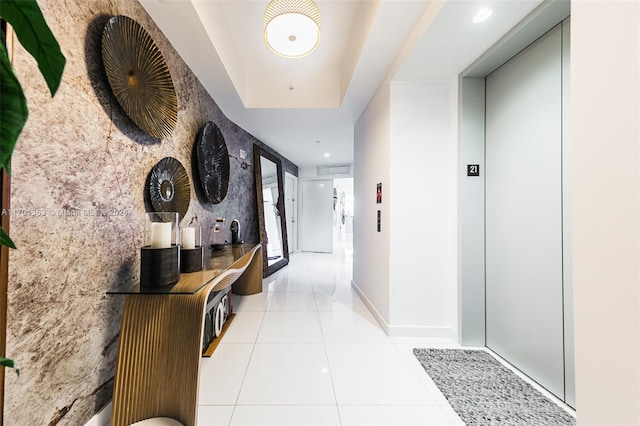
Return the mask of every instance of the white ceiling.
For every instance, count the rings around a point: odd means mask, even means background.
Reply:
[[[316,51],[301,59],[285,59],[272,54],[263,43],[263,13],[269,0],[139,0],[228,118],[301,167],[346,164],[353,162],[353,126],[385,77],[397,81],[432,80],[450,80],[454,78],[537,6],[542,0],[451,0],[447,1],[399,0],[315,0],[321,12],[322,39]],[[495,11],[485,23],[473,24],[471,20],[479,8],[489,6]]]

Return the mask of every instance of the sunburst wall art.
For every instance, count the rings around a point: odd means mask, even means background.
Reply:
[[[182,164],[176,159],[172,157],[165,157],[156,164],[152,169],[149,176],[146,190],[151,206],[155,212],[178,212],[180,221],[183,219],[187,212],[190,202],[190,185],[188,176],[186,171]]]
[[[200,131],[196,144],[196,150],[198,173],[203,193],[206,199],[213,204],[218,204],[226,197],[229,185],[230,167],[229,156],[224,137],[216,124],[212,122],[207,122]]]
[[[108,80],[115,97],[129,118],[146,133],[156,138],[169,137],[177,125],[177,99],[175,90],[167,64],[158,47],[146,31],[134,20],[125,16],[114,16],[109,20],[104,29],[102,39],[102,58]]]

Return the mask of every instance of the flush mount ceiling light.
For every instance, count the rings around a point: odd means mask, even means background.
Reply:
[[[271,51],[280,56],[287,58],[301,58],[313,52],[320,42],[320,12],[316,4],[311,0],[271,0],[264,13],[264,41]]]

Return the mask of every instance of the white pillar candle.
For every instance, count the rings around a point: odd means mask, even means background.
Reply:
[[[186,227],[181,229],[182,248],[187,249],[195,249],[196,247],[195,242],[196,244],[195,237],[195,228],[191,227]]]
[[[167,222],[153,222],[151,225],[151,248],[171,248],[171,223]]]

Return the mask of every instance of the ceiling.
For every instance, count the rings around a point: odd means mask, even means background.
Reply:
[[[271,53],[265,45],[263,37],[263,14],[269,0],[139,0],[228,118],[301,167],[348,164],[353,162],[353,127],[364,109],[383,81],[452,80],[536,7],[542,0],[460,0],[438,1],[406,0],[315,0],[321,12],[322,39],[316,51],[301,59],[285,59]],[[494,14],[482,24],[473,24],[472,19],[479,9],[490,6]]]

